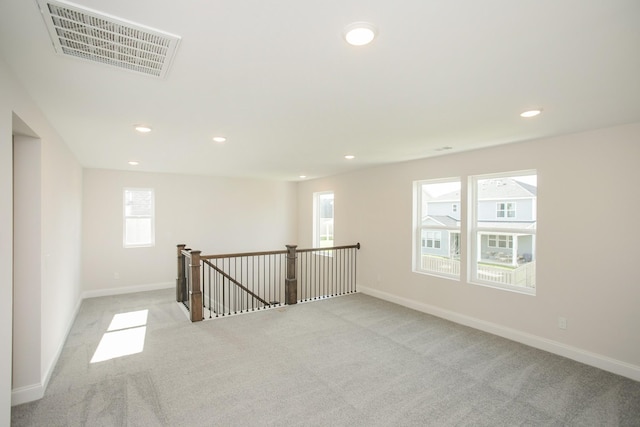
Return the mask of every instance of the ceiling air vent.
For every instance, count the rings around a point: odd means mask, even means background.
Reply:
[[[166,76],[179,42],[180,37],[114,17],[67,2],[46,0],[37,0],[56,51],[61,54],[100,63],[143,74],[162,78]]]

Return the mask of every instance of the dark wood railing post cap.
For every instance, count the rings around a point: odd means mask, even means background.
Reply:
[[[198,269],[195,271],[199,271],[201,267],[201,260],[200,256],[201,252],[200,250],[193,250],[190,252],[191,256],[191,260],[190,267]]]
[[[286,245],[287,251],[287,257],[288,259],[291,255],[295,255],[296,251],[297,245]]]

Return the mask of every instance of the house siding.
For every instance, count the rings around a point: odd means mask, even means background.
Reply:
[[[510,221],[535,221],[534,199],[512,199],[504,198],[497,200],[482,200],[478,202],[478,221],[501,221],[505,222]],[[515,217],[498,217],[497,203],[516,203],[516,213]]]

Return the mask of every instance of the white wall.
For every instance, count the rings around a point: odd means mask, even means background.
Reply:
[[[41,245],[42,293],[41,297],[42,363],[43,380],[45,387],[53,370],[80,305],[82,285],[81,281],[82,227],[82,168],[64,142],[58,138],[34,128],[42,138],[41,180],[42,238]]]
[[[83,222],[83,282],[86,297],[175,285],[176,271],[176,245],[183,243],[206,254],[284,249],[287,243],[296,243],[296,204],[297,196],[295,183],[171,174],[84,169]],[[123,191],[124,187],[155,188],[155,246],[148,248],[123,248]]]
[[[640,290],[637,268],[640,228],[635,224],[633,214],[640,211],[640,167],[640,123],[590,132],[503,146],[368,169],[349,174],[301,183],[299,187],[299,241],[304,245],[309,244],[312,233],[312,192],[335,190],[336,244],[362,243],[358,263],[358,288],[374,295],[514,339],[640,380],[640,339],[638,334]],[[412,184],[413,180],[458,176],[465,181],[469,175],[522,170],[538,169],[537,297],[469,284],[465,280],[455,281],[412,272]],[[559,315],[568,318],[568,328],[562,331],[557,325]]]
[[[0,425],[10,425],[10,402],[18,403],[39,398],[43,393],[80,302],[80,283],[82,170],[74,156],[31,99],[4,62],[0,60],[0,152],[0,278]],[[13,248],[13,179],[12,152],[13,114],[17,115],[41,139],[40,176],[41,181],[40,208],[40,252],[34,254],[34,261],[40,265],[41,281],[39,286],[41,305],[34,307],[27,313],[15,312],[18,317],[28,316],[33,321],[41,321],[40,330],[39,348],[31,348],[31,352],[40,353],[40,366],[33,367],[38,373],[39,382],[11,390]],[[22,348],[32,346],[32,336],[26,337],[16,334],[13,338],[13,343]],[[33,316],[33,310],[38,310],[41,316]]]
[[[14,195],[14,236],[13,255],[14,259],[13,292],[13,308],[15,313],[28,313],[27,316],[16,316],[13,320],[13,333],[16,338],[13,347],[13,366],[12,389],[22,389],[41,382],[41,353],[33,350],[41,347],[41,310],[33,309],[41,306],[42,269],[39,261],[41,252],[41,224],[42,220],[41,199],[41,139],[17,135],[14,138],[14,173],[13,177]]]
[[[12,312],[13,240],[13,228],[12,151],[12,102],[6,94],[10,93],[12,81],[8,76],[5,63],[0,61],[0,124],[0,425],[10,425],[12,353]]]

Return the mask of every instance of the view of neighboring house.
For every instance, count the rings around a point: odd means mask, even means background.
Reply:
[[[429,200],[427,197],[423,198],[425,206],[422,211],[429,214],[422,219],[423,228],[422,233],[421,246],[423,255],[435,255],[449,258],[458,259],[460,254],[460,190]],[[429,226],[437,228],[430,229]]]
[[[478,194],[478,216],[477,220],[479,228],[494,228],[497,232],[490,234],[482,233],[478,255],[480,261],[509,264],[515,266],[532,261],[534,248],[533,235],[524,233],[520,231],[535,229],[536,225],[536,207],[537,187],[514,179],[506,178],[479,181]],[[508,229],[518,230],[519,232],[509,232]]]
[[[475,180],[475,194],[477,200],[470,211],[472,232],[476,234],[475,247],[470,256],[474,257],[473,265],[477,267],[477,276],[485,280],[504,283],[505,269],[516,269],[535,260],[535,246],[536,206],[537,188],[535,184],[525,182],[517,177],[500,177]],[[438,273],[459,274],[461,209],[460,194],[459,189],[435,196],[429,193],[430,186],[425,184],[422,188],[422,218],[420,228],[420,247],[422,260],[421,265],[424,270]],[[534,287],[532,283],[526,286]]]
[[[509,232],[504,229],[526,229],[535,228],[536,220],[535,204],[537,187],[511,178],[499,178],[479,181],[477,216],[478,226],[484,228],[493,228],[501,230],[494,233],[482,233],[479,253],[480,259],[497,263],[516,265],[532,261],[533,244],[531,235]],[[423,226],[436,225],[434,229],[423,228],[422,241],[422,254],[459,258],[460,242],[460,191],[454,191],[424,202],[427,208],[424,212],[429,214],[423,218]],[[442,229],[441,227],[453,228],[458,230]]]

